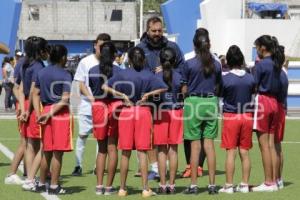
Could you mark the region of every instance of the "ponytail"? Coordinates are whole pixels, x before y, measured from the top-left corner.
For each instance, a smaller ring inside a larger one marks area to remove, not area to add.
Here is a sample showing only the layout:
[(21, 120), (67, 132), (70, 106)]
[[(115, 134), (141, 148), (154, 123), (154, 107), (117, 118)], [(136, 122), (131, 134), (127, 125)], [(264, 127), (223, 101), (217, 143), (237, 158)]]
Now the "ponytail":
[(105, 42), (105, 43), (101, 45), (100, 50), (101, 54), (100, 55), (100, 61), (99, 68), (100, 72), (106, 76), (108, 78), (110, 78), (112, 76), (113, 64), (115, 57), (116, 49), (113, 43), (111, 42)]
[(49, 59), (52, 64), (58, 64), (62, 61), (63, 57), (67, 57), (68, 52), (66, 47), (62, 45), (52, 45), (50, 46), (49, 47)]
[(193, 41), (195, 52), (197, 57), (201, 60), (203, 67), (204, 76), (207, 77), (214, 73), (214, 61), (210, 51), (210, 42), (209, 35), (207, 30), (203, 28), (198, 28), (200, 29), (197, 29), (194, 36)]
[(280, 71), (283, 65), (285, 58), (284, 52), (284, 48), (281, 48), (284, 46), (280, 46), (278, 41), (276, 37), (272, 36), (274, 37), (271, 38), (273, 42), (273, 46), (272, 59), (274, 61), (274, 65), (276, 70)]
[(261, 36), (255, 40), (255, 45), (259, 47), (263, 46), (265, 47), (267, 51), (271, 53), (271, 57), (274, 63), (274, 68), (276, 71), (280, 71), (284, 62), (285, 58), (284, 51), (279, 45), (279, 43), (276, 37), (272, 37), (269, 35), (263, 35)]
[(160, 62), (162, 66), (163, 74), (163, 78), (164, 82), (168, 85), (169, 91), (172, 90), (172, 86), (173, 74), (172, 70), (174, 67), (176, 63), (176, 53), (174, 49), (169, 47), (165, 47), (167, 48), (162, 49), (159, 56), (160, 56)]
[(128, 53), (129, 62), (135, 70), (139, 72), (140, 71), (144, 68), (145, 58), (145, 54), (143, 50), (144, 49), (142, 49), (138, 47), (134, 47), (130, 49)]

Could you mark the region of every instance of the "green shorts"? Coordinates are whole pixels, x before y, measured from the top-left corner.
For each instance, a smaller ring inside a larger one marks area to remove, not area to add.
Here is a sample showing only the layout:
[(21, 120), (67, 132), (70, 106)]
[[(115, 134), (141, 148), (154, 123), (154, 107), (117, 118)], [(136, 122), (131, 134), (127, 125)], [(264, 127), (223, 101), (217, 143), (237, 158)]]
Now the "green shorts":
[(192, 96), (185, 99), (184, 104), (184, 139), (189, 140), (198, 140), (203, 138), (210, 139), (215, 139), (218, 134), (218, 97), (205, 98), (194, 96)]

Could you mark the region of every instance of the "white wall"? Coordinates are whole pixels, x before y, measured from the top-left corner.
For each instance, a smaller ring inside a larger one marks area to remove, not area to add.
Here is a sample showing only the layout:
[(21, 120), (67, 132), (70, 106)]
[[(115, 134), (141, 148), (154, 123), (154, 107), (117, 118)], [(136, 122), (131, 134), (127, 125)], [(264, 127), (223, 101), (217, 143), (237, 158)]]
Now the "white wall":
[(242, 0), (228, 0), (224, 1), (216, 0), (207, 0), (200, 4), (201, 14), (202, 19), (198, 21), (198, 27), (202, 27), (207, 28), (210, 33), (210, 37), (212, 46), (212, 52), (215, 52), (219, 54), (225, 54), (230, 45), (236, 44), (240, 47), (244, 54), (247, 62), (251, 61), (252, 57), (252, 50), (255, 39), (264, 34), (268, 34), (277, 37), (280, 43), (286, 47), (286, 51), (289, 56), (300, 57), (300, 20), (283, 20), (261, 19), (241, 19)]

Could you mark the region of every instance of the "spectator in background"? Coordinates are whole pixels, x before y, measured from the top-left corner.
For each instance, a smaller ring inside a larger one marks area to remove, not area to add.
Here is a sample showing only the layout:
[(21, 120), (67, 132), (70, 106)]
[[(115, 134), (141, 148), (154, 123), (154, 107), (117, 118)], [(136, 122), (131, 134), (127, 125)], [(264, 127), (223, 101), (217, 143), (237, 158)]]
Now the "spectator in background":
[(222, 72), (226, 72), (225, 73), (230, 71), (230, 69), (228, 65), (227, 64), (226, 58), (225, 55), (220, 55), (219, 57), (222, 67)]
[(10, 111), (12, 110), (13, 100), (13, 79), (14, 69), (12, 65), (11, 59), (9, 57), (5, 57), (2, 64), (3, 83), (3, 86), (5, 90), (5, 111)]
[(114, 65), (115, 65), (122, 69), (126, 69), (126, 67), (124, 61), (125, 54), (123, 52), (119, 51), (117, 51), (115, 58)]

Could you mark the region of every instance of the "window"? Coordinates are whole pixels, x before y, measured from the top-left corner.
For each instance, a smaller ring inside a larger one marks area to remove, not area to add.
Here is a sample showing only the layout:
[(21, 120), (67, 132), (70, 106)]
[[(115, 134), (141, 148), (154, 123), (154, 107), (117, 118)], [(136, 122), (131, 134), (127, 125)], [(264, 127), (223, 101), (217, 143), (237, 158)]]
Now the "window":
[(29, 5), (29, 20), (35, 20), (35, 21), (39, 20), (40, 13), (39, 12), (39, 7), (36, 5)]
[(111, 16), (110, 21), (122, 21), (122, 10), (114, 9), (113, 8)]

